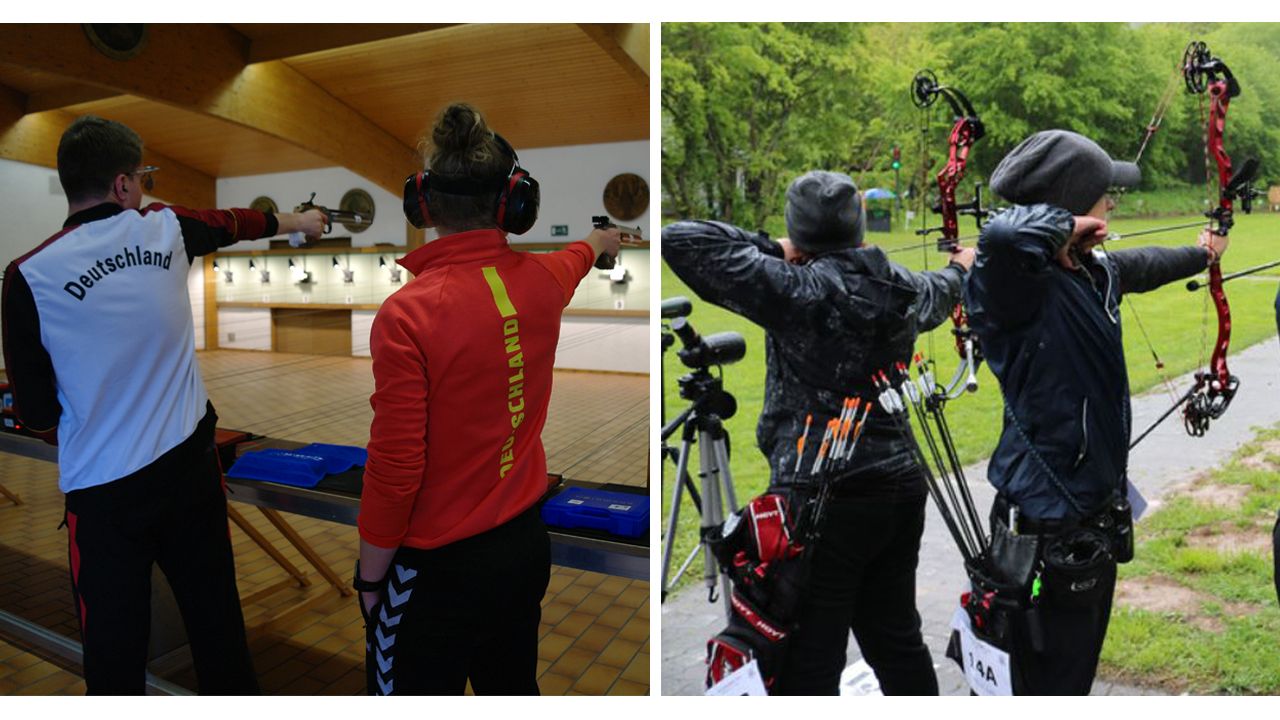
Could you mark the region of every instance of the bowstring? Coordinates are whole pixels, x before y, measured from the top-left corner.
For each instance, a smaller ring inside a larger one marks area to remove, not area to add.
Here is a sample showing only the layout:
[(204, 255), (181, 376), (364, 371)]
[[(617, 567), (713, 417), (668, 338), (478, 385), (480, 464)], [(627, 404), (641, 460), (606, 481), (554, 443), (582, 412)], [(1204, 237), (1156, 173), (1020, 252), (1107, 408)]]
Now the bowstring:
[[(1201, 124), (1204, 129), (1203, 139), (1205, 171), (1205, 187), (1206, 195), (1211, 205), (1213, 201), (1213, 178), (1218, 174), (1212, 171), (1216, 169), (1216, 161), (1211, 167), (1211, 160), (1209, 148), (1209, 132), (1208, 119), (1205, 109), (1204, 92), (1198, 96), (1198, 106)], [(1207, 364), (1205, 355), (1207, 344), (1208, 311), (1211, 292), (1206, 291), (1203, 295), (1202, 304), (1201, 342), (1200, 346), (1199, 367), (1206, 368)]]
[[(929, 174), (932, 167), (928, 153), (929, 145), (928, 136), (931, 125), (931, 106), (920, 107), (920, 175), (918, 187), (919, 223), (922, 241), (920, 247), (922, 254), (924, 271), (929, 271), (929, 255), (930, 245), (928, 235), (923, 233), (928, 227), (928, 212), (927, 201), (929, 178)], [(928, 355), (931, 362), (936, 358), (935, 345), (936, 328), (928, 333)]]
[[(1182, 71), (1181, 59), (1177, 64), (1167, 83), (1146, 130), (1138, 151), (1133, 162), (1138, 166), (1146, 148), (1160, 127), (1178, 92)], [(1122, 304), (1127, 307), (1129, 314), (1136, 323), (1153, 359), (1155, 370), (1171, 401), (1177, 403), (1179, 396), (1173, 385), (1172, 380), (1165, 370), (1165, 366), (1149, 336), (1142, 321), (1134, 298), (1130, 295)], [(1124, 189), (1116, 195), (1123, 197)], [(1204, 327), (1202, 323), (1202, 339), (1204, 336)]]

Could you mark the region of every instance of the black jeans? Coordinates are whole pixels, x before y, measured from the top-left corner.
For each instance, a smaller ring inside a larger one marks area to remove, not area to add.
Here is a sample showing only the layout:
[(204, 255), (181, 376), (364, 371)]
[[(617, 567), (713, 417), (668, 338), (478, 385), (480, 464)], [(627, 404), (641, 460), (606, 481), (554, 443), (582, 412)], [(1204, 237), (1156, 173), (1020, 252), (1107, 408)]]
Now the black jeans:
[(850, 629), (886, 695), (938, 695), (938, 687), (931, 656), (922, 639), (920, 618), (916, 609), (915, 576), (924, 521), (925, 496), (899, 502), (877, 501), (839, 497), (831, 499), (820, 541), (814, 552), (807, 600), (803, 601), (775, 694), (801, 695), (838, 694), (840, 674), (845, 664), (848, 633)]
[(493, 530), (432, 550), (400, 547), (388, 574), (388, 586), (381, 601), (372, 608), (366, 634), (366, 664), (368, 691), (370, 695), (462, 695), (469, 679), (476, 695), (537, 695), (537, 652), (541, 605), (550, 578), (550, 540), (536, 506)]
[(143, 694), (149, 639), (152, 565), (157, 562), (169, 582), (182, 615), (201, 694), (257, 694), (259, 690), (249, 654), (237, 586), (224, 491), (210, 426), (207, 443), (196, 435), (140, 472), (106, 484), (69, 493), (66, 497), (72, 587), (83, 639), (86, 688), (89, 694)]

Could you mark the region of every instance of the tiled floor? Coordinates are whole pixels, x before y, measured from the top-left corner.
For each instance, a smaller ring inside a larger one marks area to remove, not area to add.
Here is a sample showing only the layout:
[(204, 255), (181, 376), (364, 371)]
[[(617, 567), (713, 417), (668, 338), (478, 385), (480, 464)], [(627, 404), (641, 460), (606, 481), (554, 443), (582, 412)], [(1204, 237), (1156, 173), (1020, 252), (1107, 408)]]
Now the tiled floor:
[[(354, 599), (341, 597), (254, 507), (233, 505), (295, 565), (307, 572), (308, 587), (298, 587), (239, 527), (232, 530), (240, 588), (255, 666), (264, 692), (271, 694), (358, 694), (364, 692), (363, 625)], [(368, 437), (369, 360), (226, 351), (200, 354), (200, 362), (222, 425), (300, 441), (364, 444)], [(649, 690), (649, 583), (555, 567), (545, 599), (539, 649), (539, 684), (544, 694), (646, 694)], [(26, 502), (18, 508), (0, 499), (0, 607), (79, 641), (67, 578), (66, 537), (57, 527), (63, 516), (55, 466), (0, 452), (0, 480)], [(558, 372), (544, 440), (550, 469), (574, 479), (644, 485), (647, 453), (647, 377)], [(28, 652), (0, 636), (0, 694), (79, 694), (84, 688), (76, 667)], [(286, 514), (297, 532), (345, 579), (354, 563), (358, 542), (355, 528)], [(196, 681), (179, 654), (164, 679), (194, 689)]]

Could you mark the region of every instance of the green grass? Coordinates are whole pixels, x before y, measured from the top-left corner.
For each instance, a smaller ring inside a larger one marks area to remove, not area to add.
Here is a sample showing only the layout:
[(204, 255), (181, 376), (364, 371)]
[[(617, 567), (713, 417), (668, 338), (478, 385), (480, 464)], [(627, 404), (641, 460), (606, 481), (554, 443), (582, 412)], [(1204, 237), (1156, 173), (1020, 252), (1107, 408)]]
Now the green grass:
[[(1162, 382), (1133, 316), (1134, 308), (1166, 367), (1164, 373), (1171, 379), (1206, 362), (1216, 335), (1216, 317), (1206, 292), (1188, 293), (1179, 281), (1151, 293), (1125, 298), (1123, 316), (1125, 348), (1131, 386), (1136, 394)], [(762, 491), (768, 483), (768, 464), (755, 445), (755, 424), (763, 402), (764, 368), (764, 332), (753, 324), (694, 296), (663, 264), (661, 297), (687, 295), (695, 304), (689, 321), (702, 334), (731, 330), (742, 333), (747, 341), (747, 357), (724, 370), (724, 387), (738, 399), (738, 413), (726, 423), (732, 446), (732, 469), (740, 502)], [(948, 405), (948, 419), (961, 457), (968, 463), (989, 455), (999, 437), (1001, 404), (995, 381), (984, 364), (979, 374), (980, 390)], [(1273, 315), (1278, 269), (1227, 284), (1233, 319), (1232, 353), (1277, 334)], [(1280, 235), (1280, 214), (1261, 213), (1238, 219), (1223, 266), (1225, 273), (1274, 259), (1278, 248), (1271, 239)], [(958, 362), (949, 331), (950, 323), (920, 338), (917, 348), (937, 360), (939, 378), (949, 380)], [(686, 405), (678, 396), (676, 379), (686, 371), (670, 350), (663, 357), (663, 389), (668, 420)], [(687, 500), (678, 526), (675, 553), (678, 564), (694, 546), (697, 536), (697, 517)], [(1179, 246), (1195, 243), (1196, 230), (1182, 230), (1115, 243), (1112, 250), (1140, 242), (1152, 245)], [(1122, 233), (1194, 221), (1194, 216), (1112, 221), (1110, 229)], [(888, 234), (871, 233), (867, 241), (888, 249), (917, 245), (920, 240), (913, 233), (900, 231)], [(915, 270), (925, 269), (924, 251), (893, 253), (891, 259)], [(669, 507), (674, 466), (667, 462), (663, 468), (664, 509)], [(943, 260), (930, 250), (929, 267), (936, 270)], [(1242, 392), (1249, 392), (1250, 378), (1241, 378)], [(696, 472), (696, 457), (690, 470)]]
[[(1186, 496), (1176, 497), (1138, 525), (1135, 561), (1120, 568), (1121, 580), (1148, 577), (1168, 578), (1199, 594), (1195, 611), (1160, 613), (1131, 608), (1115, 609), (1101, 659), (1103, 671), (1109, 676), (1195, 693), (1274, 694), (1280, 692), (1280, 614), (1276, 601), (1270, 552), (1221, 553), (1210, 549), (1189, 547), (1188, 536), (1197, 529), (1247, 527), (1268, 531), (1280, 501), (1280, 472), (1243, 466), (1240, 458), (1266, 456), (1261, 443), (1280, 439), (1280, 429), (1266, 430), (1240, 450), (1234, 460), (1211, 474), (1205, 483), (1241, 487), (1247, 491), (1239, 507), (1212, 507), (1194, 502)], [(1270, 461), (1280, 466), (1280, 456)]]
[(1195, 211), (1206, 203), (1207, 192), (1203, 186), (1188, 185), (1179, 187), (1144, 191), (1134, 191), (1125, 193), (1112, 214), (1112, 219), (1127, 218), (1145, 218), (1169, 215), (1179, 215)]

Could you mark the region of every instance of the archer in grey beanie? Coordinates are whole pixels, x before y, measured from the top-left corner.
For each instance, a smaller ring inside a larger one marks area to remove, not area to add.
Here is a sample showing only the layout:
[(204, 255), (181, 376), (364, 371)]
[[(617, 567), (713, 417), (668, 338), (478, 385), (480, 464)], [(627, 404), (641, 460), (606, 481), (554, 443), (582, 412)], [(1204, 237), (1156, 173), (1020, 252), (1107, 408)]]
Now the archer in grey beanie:
[(1085, 215), (1111, 187), (1133, 187), (1139, 183), (1141, 175), (1138, 166), (1133, 163), (1113, 160), (1097, 143), (1077, 133), (1064, 130), (1049, 130), (1032, 134), (1002, 159), (990, 178), (990, 188), (1006, 200), (1021, 205), (1045, 203), (1063, 208), (1075, 215)]
[(810, 171), (793, 182), (788, 189), (785, 216), (789, 239), (794, 247), (810, 255), (861, 245), (863, 240), (863, 213), (861, 197), (855, 184), (847, 175), (824, 171)]

